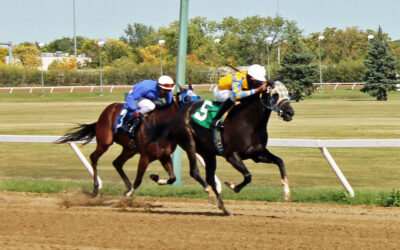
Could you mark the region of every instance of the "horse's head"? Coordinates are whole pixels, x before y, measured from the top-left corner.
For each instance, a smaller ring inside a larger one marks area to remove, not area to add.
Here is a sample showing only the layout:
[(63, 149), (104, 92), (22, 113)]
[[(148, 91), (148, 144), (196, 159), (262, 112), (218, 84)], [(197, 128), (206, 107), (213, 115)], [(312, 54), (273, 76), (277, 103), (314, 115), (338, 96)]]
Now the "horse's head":
[(201, 101), (201, 97), (197, 95), (191, 87), (191, 85), (189, 85), (189, 88), (184, 88), (179, 85), (178, 84), (180, 91), (176, 96), (176, 101), (180, 107), (182, 107), (192, 102), (199, 101)]
[(273, 82), (268, 82), (268, 88), (262, 99), (264, 107), (277, 112), (279, 117), (281, 117), (285, 121), (291, 121), (295, 113), (290, 103), (290, 95), (283, 83), (279, 81)]

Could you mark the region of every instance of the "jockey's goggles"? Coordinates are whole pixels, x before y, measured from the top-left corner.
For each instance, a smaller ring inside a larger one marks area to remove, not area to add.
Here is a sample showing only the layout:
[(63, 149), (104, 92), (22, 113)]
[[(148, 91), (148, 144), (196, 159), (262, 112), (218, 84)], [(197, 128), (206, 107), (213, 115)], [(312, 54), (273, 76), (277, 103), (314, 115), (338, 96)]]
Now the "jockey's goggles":
[(175, 86), (174, 83), (165, 83), (163, 84), (159, 83), (158, 86), (159, 84), (160, 88), (168, 90), (173, 90), (174, 86)]

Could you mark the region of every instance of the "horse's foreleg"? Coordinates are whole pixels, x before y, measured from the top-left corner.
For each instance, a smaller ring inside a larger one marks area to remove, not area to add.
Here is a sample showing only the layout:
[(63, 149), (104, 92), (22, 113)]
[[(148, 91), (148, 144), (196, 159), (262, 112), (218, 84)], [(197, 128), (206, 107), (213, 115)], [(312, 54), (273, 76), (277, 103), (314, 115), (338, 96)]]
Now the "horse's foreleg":
[(106, 152), (109, 147), (109, 145), (101, 145), (97, 144), (95, 151), (90, 155), (91, 163), (91, 165), (93, 169), (93, 174), (94, 182), (93, 187), (94, 185), (93, 192), (93, 196), (97, 196), (98, 194), (99, 184), (97, 176), (97, 167), (98, 159)]
[(159, 159), (159, 160), (164, 168), (168, 173), (170, 178), (168, 180), (162, 179), (159, 178), (159, 176), (154, 174), (150, 175), (150, 178), (158, 184), (161, 185), (172, 184), (176, 181), (176, 177), (173, 171), (172, 160), (170, 156), (171, 155), (167, 155)]
[(273, 163), (277, 165), (279, 169), (281, 177), (281, 183), (283, 187), (283, 191), (282, 196), (284, 200), (289, 201), (290, 201), (290, 194), (289, 181), (286, 172), (283, 160), (277, 156), (273, 154), (266, 149), (265, 150), (255, 157), (252, 159), (256, 162)]
[(227, 161), (237, 170), (242, 174), (244, 178), (243, 182), (237, 185), (236, 186), (233, 182), (225, 183), (229, 188), (233, 189), (236, 193), (240, 192), (242, 188), (251, 182), (252, 178), (251, 174), (248, 170), (246, 166), (244, 164), (241, 158), (238, 153), (234, 153), (231, 155), (226, 157)]
[(141, 155), (140, 158), (138, 168), (136, 175), (135, 181), (134, 181), (133, 185), (130, 190), (126, 195), (127, 196), (132, 198), (135, 191), (140, 185), (142, 181), (143, 176), (146, 171), (147, 168), (150, 161), (149, 160), (147, 156)]
[(123, 147), (123, 149), (120, 155), (113, 161), (113, 165), (117, 171), (124, 182), (125, 186), (126, 186), (127, 190), (125, 193), (125, 194), (129, 192), (132, 186), (132, 184), (129, 179), (125, 173), (123, 169), (123, 167), (127, 160), (133, 157), (136, 153), (136, 152), (131, 150), (126, 147)]

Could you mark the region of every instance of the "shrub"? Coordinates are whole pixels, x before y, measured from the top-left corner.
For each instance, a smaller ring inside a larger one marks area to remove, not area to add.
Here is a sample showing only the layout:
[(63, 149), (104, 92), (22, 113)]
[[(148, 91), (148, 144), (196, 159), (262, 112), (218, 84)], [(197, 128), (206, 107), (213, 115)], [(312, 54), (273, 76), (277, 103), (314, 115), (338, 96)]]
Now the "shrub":
[(382, 206), (389, 207), (400, 207), (400, 190), (392, 190), (391, 194), (387, 197), (382, 198), (382, 203), (381, 201)]
[(365, 67), (362, 60), (356, 60), (346, 59), (341, 61), (337, 64), (330, 64), (323, 68), (322, 73), (324, 82), (360, 82), (363, 80), (365, 73)]

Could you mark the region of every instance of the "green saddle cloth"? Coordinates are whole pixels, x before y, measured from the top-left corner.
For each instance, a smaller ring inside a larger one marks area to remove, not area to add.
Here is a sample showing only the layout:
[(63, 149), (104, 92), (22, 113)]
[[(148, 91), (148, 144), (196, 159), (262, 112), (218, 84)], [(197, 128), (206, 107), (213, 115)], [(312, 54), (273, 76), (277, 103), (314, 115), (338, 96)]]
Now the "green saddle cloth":
[(205, 100), (202, 106), (195, 111), (191, 116), (192, 120), (201, 126), (205, 128), (210, 129), (211, 127), (211, 123), (220, 107), (222, 104), (222, 102), (218, 102), (209, 100)]

